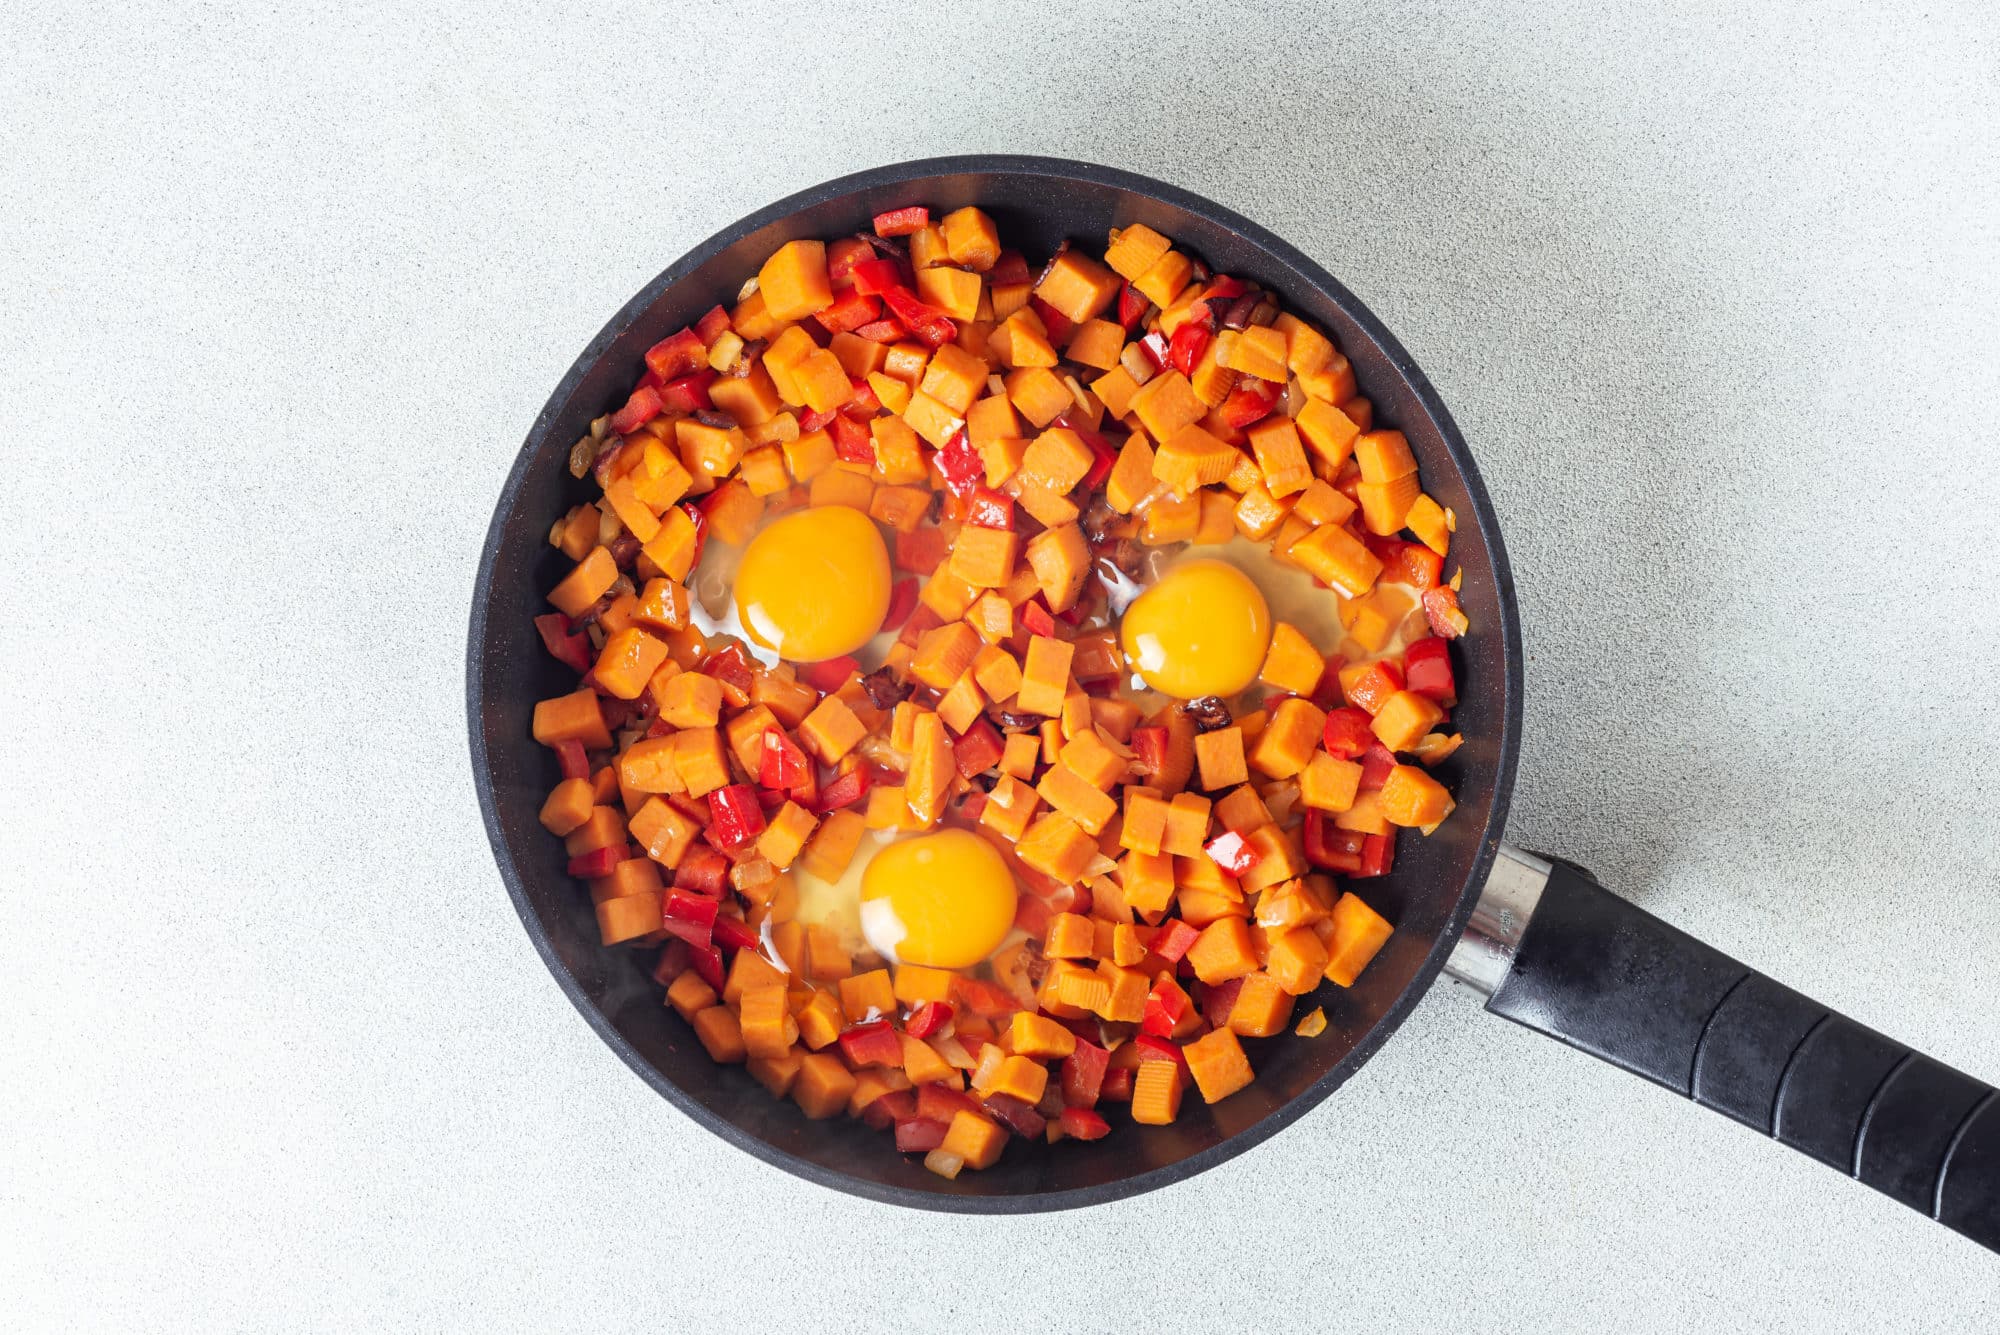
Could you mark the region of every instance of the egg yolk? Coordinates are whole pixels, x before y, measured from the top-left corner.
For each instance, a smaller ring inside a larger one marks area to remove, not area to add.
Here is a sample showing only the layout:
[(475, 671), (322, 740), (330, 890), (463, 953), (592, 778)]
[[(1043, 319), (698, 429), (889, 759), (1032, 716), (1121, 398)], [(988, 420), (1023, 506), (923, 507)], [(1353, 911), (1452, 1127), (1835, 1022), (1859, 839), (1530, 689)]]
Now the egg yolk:
[(1127, 662), (1154, 689), (1183, 700), (1208, 695), (1231, 696), (1250, 686), (1264, 663), (1272, 631), (1267, 603), (1256, 585), (1242, 572), (1226, 562), (1202, 558), (1175, 566), (1132, 602), (1121, 619), (1121, 642)]
[(839, 657), (863, 647), (880, 629), (889, 607), (891, 576), (889, 556), (879, 531), (869, 517), (847, 506), (831, 505), (802, 510), (781, 517), (762, 529), (745, 547), (734, 581), (734, 599), (743, 628), (754, 641), (789, 661), (807, 663)]
[(1004, 942), (1014, 922), (1017, 891), (1001, 854), (978, 835), (965, 830), (949, 829), (897, 841), (878, 851), (864, 870), (861, 892), (862, 932), (872, 947), (893, 961), (939, 968), (967, 968), (986, 958)]

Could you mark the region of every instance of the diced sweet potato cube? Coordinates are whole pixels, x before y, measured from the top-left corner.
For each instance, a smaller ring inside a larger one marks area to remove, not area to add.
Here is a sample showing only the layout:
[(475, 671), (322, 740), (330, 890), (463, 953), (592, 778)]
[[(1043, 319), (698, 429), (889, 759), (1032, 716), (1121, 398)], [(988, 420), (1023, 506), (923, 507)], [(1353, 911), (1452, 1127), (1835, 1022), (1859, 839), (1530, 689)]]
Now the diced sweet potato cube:
[(1318, 985), (1329, 958), (1326, 946), (1309, 926), (1299, 926), (1274, 936), (1268, 944), (1265, 969), (1282, 990), (1293, 996), (1305, 995)]
[(1323, 750), (1314, 753), (1306, 767), (1298, 776), (1301, 802), (1308, 807), (1335, 813), (1343, 812), (1351, 808), (1358, 793), (1363, 766), (1356, 762), (1336, 758)]
[(1289, 623), (1280, 621), (1274, 624), (1270, 646), (1258, 680), (1279, 690), (1295, 695), (1308, 696), (1316, 689), (1326, 665), (1323, 656), (1298, 629)]
[(1308, 700), (1294, 697), (1280, 701), (1253, 747), (1249, 760), (1252, 767), (1273, 778), (1290, 778), (1305, 768), (1319, 742), (1326, 715)]
[(861, 815), (850, 810), (843, 809), (825, 814), (818, 828), (809, 839), (799, 861), (804, 870), (824, 881), (836, 881), (849, 864), (866, 827)]
[(1222, 482), (1229, 474), (1239, 456), (1239, 452), (1195, 423), (1189, 423), (1168, 436), (1154, 455), (1153, 476), (1173, 489), (1178, 496), (1186, 497), (1200, 487)]
[(894, 977), (894, 994), (897, 1000), (907, 1006), (913, 1006), (925, 1001), (942, 1002), (949, 1000), (954, 974), (951, 970), (906, 964), (897, 966)]
[(1434, 825), (1452, 811), (1454, 804), (1447, 789), (1418, 767), (1398, 765), (1391, 772), (1379, 791), (1378, 798), (1383, 816), (1392, 824), (1407, 827), (1424, 827)]
[(1112, 417), (1119, 419), (1125, 418), (1130, 409), (1132, 399), (1140, 385), (1123, 365), (1116, 365), (1103, 375), (1090, 382), (1091, 391)]
[(836, 1040), (845, 1022), (838, 1001), (833, 993), (825, 991), (815, 991), (811, 997), (798, 1011), (795, 1018), (801, 1041), (811, 1050), (816, 1051), (823, 1049)]
[(1294, 837), (1275, 824), (1269, 824), (1252, 831), (1246, 838), (1259, 860), (1239, 877), (1242, 892), (1256, 892), (1303, 874), (1308, 869), (1302, 851)]
[[(982, 645), (977, 633), (965, 622), (955, 621), (927, 631), (919, 640), (909, 666), (910, 675), (923, 684), (941, 691), (949, 689), (971, 666)], [(969, 528), (961, 531), (961, 538), (973, 529)]]
[(667, 681), (664, 695), (658, 699), (660, 719), (677, 729), (712, 727), (719, 721), (722, 699), (722, 686), (716, 678), (697, 672), (683, 672)]
[(903, 1033), (898, 1036), (903, 1054), (903, 1070), (915, 1084), (945, 1083), (957, 1088), (960, 1078), (951, 1066), (923, 1040)]
[[(587, 749), (609, 747), (611, 740), (596, 693), (586, 688), (570, 694), (538, 702), (533, 714), (532, 735), (537, 742), (552, 747), (563, 741), (578, 741)], [(1066, 677), (1068, 669), (1068, 658), (1066, 654), (1061, 665)]]
[(1253, 785), (1245, 784), (1232, 790), (1214, 804), (1213, 813), (1216, 820), (1224, 828), (1240, 834), (1245, 834), (1272, 821), (1272, 814)]
[(1099, 790), (1108, 792), (1126, 773), (1129, 767), (1125, 758), (1112, 750), (1093, 727), (1076, 734), (1063, 748), (1059, 757), (1059, 763)]
[(1371, 727), (1383, 745), (1392, 751), (1405, 752), (1412, 750), (1419, 740), (1443, 719), (1443, 710), (1434, 700), (1403, 689), (1390, 696), (1373, 718)]
[(1093, 956), (1093, 929), (1090, 919), (1074, 913), (1061, 912), (1052, 916), (1045, 935), (1044, 954), (1051, 959), (1084, 959)]
[(1379, 536), (1393, 535), (1404, 528), (1410, 507), (1421, 494), (1419, 481), (1414, 473), (1381, 483), (1361, 482), (1356, 485), (1356, 494), (1367, 530)]
[(1128, 785), (1124, 790), (1124, 806), (1120, 837), (1121, 847), (1155, 856), (1160, 853), (1167, 826), (1169, 804), (1157, 791), (1138, 785)]
[(1076, 1038), (1071, 1031), (1047, 1017), (1021, 1010), (1012, 1017), (1009, 1038), (1010, 1045), (1015, 1053), (1028, 1059), (1057, 1059), (1069, 1056), (1075, 1050)]
[(1115, 272), (1127, 280), (1136, 280), (1170, 250), (1170, 240), (1145, 224), (1133, 223), (1122, 229), (1114, 229), (1105, 256), (1105, 263)]
[(969, 670), (959, 678), (940, 700), (936, 711), (953, 733), (963, 734), (981, 718), (986, 701)]
[(1140, 543), (1150, 546), (1162, 546), (1180, 542), (1191, 542), (1199, 531), (1202, 512), (1201, 496), (1198, 492), (1179, 499), (1166, 494), (1157, 497), (1146, 509), (1140, 534)]
[(1037, 482), (1056, 494), (1067, 494), (1086, 474), (1094, 461), (1094, 455), (1075, 430), (1053, 427), (1041, 432), (1028, 446), (1022, 460), (1020, 472), (1023, 477)]
[(816, 313), (832, 303), (833, 297), (827, 270), (824, 242), (800, 238), (786, 243), (767, 260), (758, 273), (758, 294), (762, 296), (765, 313), (776, 322), (795, 321)]
[(782, 445), (787, 468), (794, 480), (808, 483), (831, 468), (837, 456), (831, 437), (825, 430), (816, 430)]
[(923, 374), (919, 389), (958, 413), (968, 414), (986, 384), (988, 373), (987, 363), (953, 344), (944, 344), (934, 353)]
[(821, 701), (799, 726), (799, 743), (824, 764), (832, 765), (849, 752), (867, 733), (867, 729), (839, 696), (829, 695)]
[(798, 1036), (798, 1027), (789, 1010), (786, 988), (782, 983), (745, 988), (740, 998), (739, 1019), (743, 1041), (747, 1055), (764, 1058), (780, 1057), (789, 1049)]
[(916, 287), (919, 298), (956, 320), (971, 322), (977, 315), (984, 282), (977, 273), (936, 265), (927, 269), (919, 269), (916, 274)]
[(1035, 635), (1029, 641), (1021, 685), (1016, 696), (1017, 708), (1024, 712), (1054, 717), (1060, 713), (1067, 690), (1074, 649), (1072, 644), (1046, 636)]
[(1314, 479), (1295, 425), (1290, 419), (1275, 415), (1249, 428), (1247, 433), (1259, 467), (1273, 496), (1280, 497), (1304, 490)]
[(839, 980), (837, 985), (843, 1012), (851, 1024), (860, 1024), (884, 1016), (894, 1015), (896, 1004), (891, 976), (886, 969), (875, 969)]
[(1119, 276), (1072, 248), (1057, 257), (1035, 288), (1035, 295), (1072, 322), (1081, 323), (1099, 315), (1116, 297), (1121, 285)]
[(966, 414), (966, 428), (968, 439), (975, 447), (980, 447), (991, 441), (1020, 439), (1022, 432), (1021, 424), (1010, 400), (1004, 395), (993, 395), (973, 402)]
[(952, 784), (958, 776), (945, 722), (934, 713), (923, 713), (914, 720), (910, 763), (905, 782), (905, 800), (916, 823), (923, 829), (933, 825), (941, 815)]
[(793, 378), (798, 390), (800, 402), (816, 413), (830, 412), (848, 402), (853, 395), (852, 382), (845, 369), (829, 350), (815, 348), (793, 368)]
[(1403, 432), (1391, 430), (1367, 431), (1354, 440), (1353, 454), (1361, 474), (1361, 481), (1369, 483), (1385, 483), (1413, 474), (1417, 471), (1417, 465)]
[(667, 1002), (685, 1019), (691, 1021), (701, 1011), (719, 1003), (717, 993), (694, 969), (688, 969), (677, 977), (668, 988), (666, 994)]
[(1165, 853), (1153, 854), (1132, 850), (1119, 863), (1121, 883), (1127, 905), (1136, 912), (1149, 914), (1164, 911), (1174, 895), (1176, 889), (1171, 856)]
[(1436, 500), (1426, 494), (1420, 494), (1409, 508), (1404, 523), (1424, 544), (1441, 557), (1448, 555), (1451, 529), (1449, 516)]
[(795, 1047), (782, 1057), (773, 1059), (751, 1059), (746, 1066), (747, 1072), (775, 1098), (783, 1098), (787, 1096), (795, 1080), (805, 1053)]
[(1033, 732), (1022, 732), (1009, 735), (1005, 744), (1001, 764), (1002, 772), (1023, 782), (1031, 780), (1040, 758), (1042, 748), (1039, 736)]
[(977, 207), (968, 206), (948, 213), (938, 223), (950, 261), (982, 273), (992, 268), (999, 256), (1000, 248), (997, 227), (992, 218)]
[(1183, 1091), (1181, 1069), (1179, 1062), (1164, 1060), (1146, 1060), (1135, 1069), (1131, 1105), (1131, 1116), (1136, 1123), (1151, 1125), (1169, 1125), (1177, 1118)]
[(1326, 978), (1342, 987), (1351, 987), (1364, 969), (1393, 933), (1390, 924), (1351, 892), (1347, 892), (1335, 903), (1332, 916), (1333, 932), (1327, 943), (1329, 956), (1324, 972)]
[(627, 896), (609, 899), (595, 905), (595, 911), (602, 943), (606, 947), (651, 935), (661, 929), (661, 897), (658, 891), (646, 891)]
[(1236, 528), (1251, 540), (1261, 540), (1274, 532), (1292, 510), (1294, 504), (1289, 500), (1280, 500), (1272, 496), (1268, 488), (1259, 482), (1246, 490), (1237, 501), (1233, 515)]
[(1026, 551), (1027, 561), (1051, 611), (1059, 613), (1069, 610), (1078, 601), (1091, 569), (1090, 546), (1075, 523), (1066, 523), (1044, 530), (1029, 541)]
[(1204, 406), (1196, 396), (1187, 378), (1177, 370), (1167, 370), (1155, 376), (1137, 391), (1132, 400), (1131, 410), (1139, 419), (1150, 438), (1156, 441), (1167, 440), (1183, 427), (1198, 421), (1204, 413)]
[(1315, 478), (1297, 498), (1293, 513), (1315, 525), (1344, 523), (1357, 510), (1356, 502), (1323, 480)]
[(1003, 774), (990, 792), (980, 815), (980, 823), (1011, 840), (1017, 840), (1024, 833), (1040, 802), (1039, 795), (1023, 781), (1011, 774)]
[(1156, 457), (1144, 435), (1135, 433), (1124, 444), (1105, 485), (1105, 502), (1117, 513), (1128, 514), (1151, 492), (1155, 484), (1154, 471)]
[(549, 602), (567, 616), (578, 616), (599, 600), (610, 588), (618, 576), (618, 568), (606, 547), (598, 546), (593, 548), (564, 579), (551, 590), (548, 596)]
[(1078, 326), (1073, 332), (1065, 351), (1068, 359), (1081, 365), (1105, 371), (1117, 366), (1125, 341), (1125, 332), (1118, 324), (1102, 319), (1093, 319)]
[(594, 790), (590, 780), (583, 778), (565, 779), (553, 789), (539, 812), (540, 822), (552, 833), (560, 837), (567, 835), (587, 821), (594, 806)]
[(954, 1114), (945, 1136), (938, 1149), (942, 1153), (962, 1161), (964, 1166), (976, 1169), (988, 1168), (998, 1160), (1007, 1140), (1007, 1132), (991, 1121), (971, 1111), (959, 1109)]
[(726, 1006), (712, 1006), (695, 1014), (691, 1023), (697, 1037), (714, 1061), (724, 1064), (743, 1063), (747, 1055), (737, 1016)]
[(1135, 288), (1155, 304), (1164, 308), (1174, 303), (1186, 288), (1192, 275), (1193, 261), (1188, 255), (1169, 250), (1132, 281)]
[(1196, 735), (1194, 744), (1201, 787), (1212, 791), (1244, 783), (1248, 780), (1241, 728), (1234, 726)]
[(768, 821), (756, 844), (757, 852), (780, 869), (789, 867), (797, 858), (816, 825), (815, 816), (788, 799)]
[(900, 418), (933, 447), (942, 449), (963, 426), (964, 418), (944, 404), (921, 391), (913, 393)]
[(1047, 1067), (1030, 1056), (1015, 1054), (1004, 1058), (988, 1093), (1011, 1096), (1031, 1105), (1039, 1102), (1046, 1089), (1048, 1073)]
[(1299, 318), (1288, 313), (1280, 313), (1273, 322), (1272, 327), (1280, 331), (1286, 338), (1286, 364), (1295, 374), (1306, 375), (1314, 372), (1329, 364), (1334, 354), (1333, 344), (1323, 333)]
[(1325, 525), (1316, 528), (1291, 543), (1285, 550), (1288, 557), (1315, 577), (1349, 597), (1359, 597), (1369, 592), (1382, 570), (1382, 562), (1348, 531), (1336, 525)]
[(1334, 814), (1335, 828), (1367, 834), (1383, 835), (1391, 833), (1393, 828), (1382, 814), (1379, 799), (1379, 790), (1358, 793), (1348, 810)]
[(1226, 1028), (1237, 1034), (1253, 1037), (1270, 1037), (1280, 1032), (1290, 1020), (1293, 1004), (1293, 995), (1285, 990), (1276, 979), (1266, 972), (1254, 972), (1246, 975), (1226, 1021)]
[(1215, 1103), (1249, 1084), (1254, 1076), (1236, 1034), (1227, 1028), (1214, 1030), (1187, 1044), (1182, 1051), (1191, 1075), (1205, 1102)]
[(815, 507), (829, 505), (843, 505), (867, 514), (876, 485), (873, 478), (836, 465), (814, 477), (811, 482), (809, 504)]
[(953, 545), (950, 567), (953, 576), (976, 588), (998, 588), (1004, 586), (1012, 572), (1019, 549), (1019, 535), (1013, 531), (990, 528), (969, 524), (961, 528)]
[(997, 701), (1007, 699), (1018, 691), (1021, 679), (1020, 665), (1007, 650), (996, 645), (986, 645), (975, 655), (972, 666), (973, 677), (987, 698)]
[(1023, 418), (1039, 429), (1047, 426), (1054, 418), (1070, 408), (1074, 402), (1066, 385), (1049, 369), (1037, 366), (1018, 369), (1009, 373), (1005, 379), (1008, 396)]
[(1297, 430), (1326, 468), (1336, 470), (1344, 463), (1354, 448), (1361, 429), (1333, 404), (1309, 397), (1294, 420)]
[(1092, 835), (1099, 834), (1117, 811), (1116, 801), (1073, 770), (1059, 764), (1050, 768), (1037, 787), (1037, 792), (1053, 809), (1069, 817)]
[(820, 1120), (833, 1117), (844, 1111), (855, 1088), (855, 1077), (837, 1057), (827, 1051), (804, 1054), (790, 1091), (791, 1097), (809, 1119)]
[(1238, 917), (1224, 917), (1209, 923), (1189, 948), (1186, 957), (1200, 980), (1211, 985), (1252, 974), (1258, 968), (1247, 921)]
[(648, 800), (632, 815), (630, 833), (650, 858), (668, 867), (676, 867), (700, 832), (700, 827), (669, 803), (657, 797)]
[(1195, 857), (1203, 854), (1206, 841), (1212, 805), (1210, 799), (1194, 793), (1184, 792), (1175, 796), (1168, 805), (1165, 829), (1161, 842), (1162, 851), (1182, 857)]
[(1050, 812), (1033, 823), (1024, 833), (1015, 847), (1016, 855), (1023, 864), (1063, 884), (1073, 883), (1081, 877), (1098, 851), (1095, 841), (1071, 818), (1059, 812)]
[(847, 332), (833, 334), (828, 346), (852, 377), (865, 378), (882, 370), (888, 356), (888, 347)]
[(1225, 349), (1217, 354), (1219, 364), (1229, 369), (1282, 385), (1289, 378), (1286, 364), (1286, 339), (1284, 333), (1273, 327), (1253, 325), (1244, 329), (1237, 338), (1225, 345), (1219, 338), (1216, 343)]
[(661, 530), (642, 547), (643, 553), (667, 578), (684, 582), (693, 564), (696, 547), (697, 534), (692, 520), (684, 510), (677, 507), (664, 512)]

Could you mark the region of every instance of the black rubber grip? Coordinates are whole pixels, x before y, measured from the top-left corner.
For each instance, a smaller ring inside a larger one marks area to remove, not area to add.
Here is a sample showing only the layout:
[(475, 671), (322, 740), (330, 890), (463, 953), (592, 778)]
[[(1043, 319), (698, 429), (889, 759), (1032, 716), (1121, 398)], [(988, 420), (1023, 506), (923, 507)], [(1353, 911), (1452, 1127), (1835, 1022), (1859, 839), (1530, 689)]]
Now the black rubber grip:
[(2000, 1252), (2000, 1100), (1992, 1087), (1909, 1049), (1764, 977), (1605, 890), (1577, 868), (1557, 863), (1524, 933), (1511, 972), (1489, 1002), (1489, 1010), (1644, 1077), (1761, 1131), (1931, 1216), (1989, 1249)]

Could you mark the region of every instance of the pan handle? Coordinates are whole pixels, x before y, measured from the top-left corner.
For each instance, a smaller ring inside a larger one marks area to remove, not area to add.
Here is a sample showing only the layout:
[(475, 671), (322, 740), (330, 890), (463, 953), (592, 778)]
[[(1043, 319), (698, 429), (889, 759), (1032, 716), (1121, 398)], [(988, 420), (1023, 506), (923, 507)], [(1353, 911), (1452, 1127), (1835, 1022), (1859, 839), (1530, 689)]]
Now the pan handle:
[(1660, 1084), (1818, 1159), (2000, 1253), (2000, 1097), (1992, 1087), (1875, 1032), (1761, 975), (1612, 894), (1579, 868), (1504, 845), (1467, 931), (1446, 971), (1489, 995), (1488, 1010)]

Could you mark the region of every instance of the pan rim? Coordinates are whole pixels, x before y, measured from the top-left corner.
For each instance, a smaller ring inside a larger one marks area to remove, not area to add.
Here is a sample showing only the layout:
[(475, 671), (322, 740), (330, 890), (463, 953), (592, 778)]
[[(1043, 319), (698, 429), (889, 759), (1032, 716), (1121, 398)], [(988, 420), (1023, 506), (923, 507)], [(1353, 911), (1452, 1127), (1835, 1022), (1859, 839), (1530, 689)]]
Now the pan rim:
[[(1359, 1070), (1400, 1026), (1435, 981), (1467, 923), (1498, 849), (1511, 801), (1521, 729), (1523, 676), (1520, 632), (1512, 572), (1492, 502), (1471, 452), (1429, 378), (1370, 309), (1314, 261), (1262, 226), (1202, 196), (1140, 174), (1077, 160), (1008, 154), (973, 154), (918, 159), (875, 167), (821, 182), (758, 209), (712, 234), (658, 274), (612, 316), (565, 373), (534, 420), (501, 490), (482, 548), (474, 589), (466, 652), (466, 706), (474, 784), (489, 844), (515, 910), (542, 961), (587, 1024), (635, 1074), (691, 1120), (769, 1165), (836, 1191), (895, 1206), (967, 1214), (1027, 1214), (1084, 1207), (1135, 1196), (1186, 1179), (1244, 1153), (1295, 1123)], [(1405, 381), (1439, 432), (1471, 502), (1473, 520), (1489, 555), (1499, 606), (1503, 675), (1497, 767), (1476, 855), (1446, 922), (1410, 980), (1360, 1041), (1319, 1079), (1260, 1121), (1176, 1162), (1100, 1185), (1005, 1195), (959, 1195), (885, 1184), (824, 1167), (756, 1137), (707, 1108), (659, 1071), (623, 1036), (562, 962), (541, 923), (503, 836), (486, 740), (480, 724), (485, 700), (481, 671), (495, 567), (507, 524), (550, 427), (578, 384), (615, 341), (672, 286), (745, 235), (828, 200), (908, 180), (962, 174), (1019, 175), (1109, 187), (1169, 204), (1230, 230), (1303, 276), (1356, 321)]]

